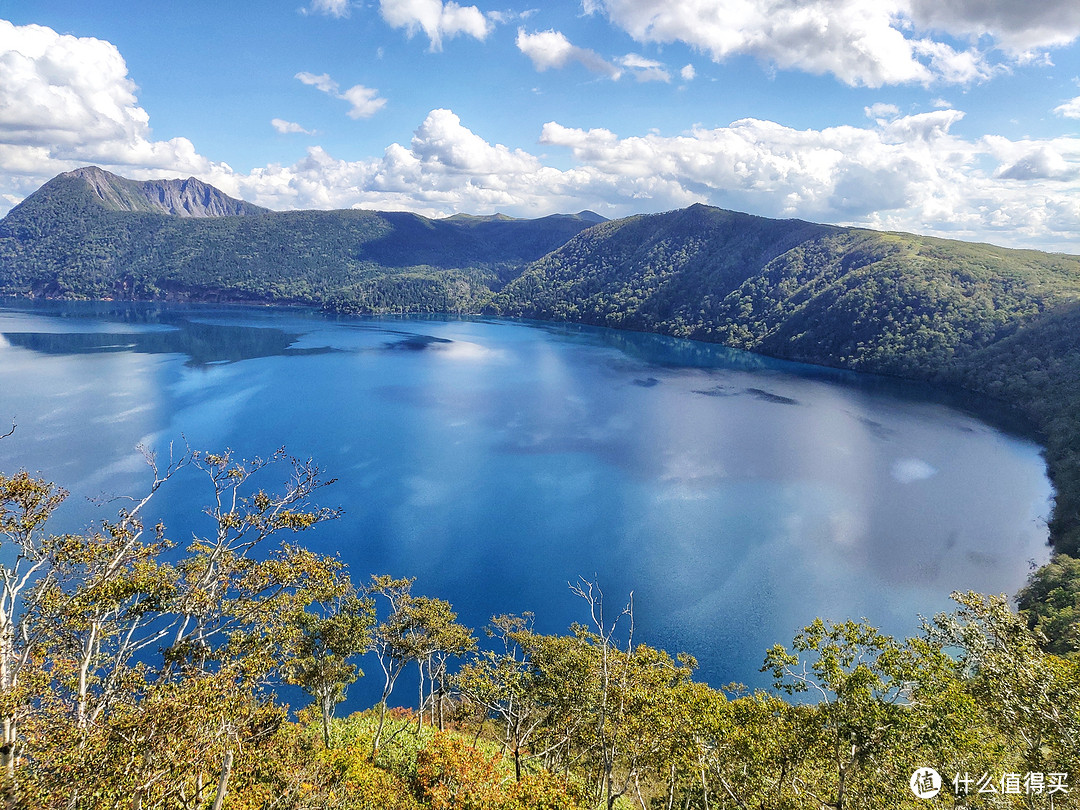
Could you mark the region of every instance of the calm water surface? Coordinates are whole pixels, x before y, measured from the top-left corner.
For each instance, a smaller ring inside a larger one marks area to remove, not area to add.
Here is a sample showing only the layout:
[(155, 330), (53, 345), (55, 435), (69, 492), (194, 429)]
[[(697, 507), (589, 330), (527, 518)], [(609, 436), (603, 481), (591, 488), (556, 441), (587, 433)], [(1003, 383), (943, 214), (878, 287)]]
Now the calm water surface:
[[(169, 442), (264, 456), (283, 444), (294, 456), (313, 457), (339, 481), (321, 494), (322, 503), (345, 507), (344, 519), (303, 536), (310, 547), (341, 554), (358, 580), (375, 573), (416, 576), (415, 591), (451, 600), (464, 622), (479, 630), (492, 614), (534, 611), (540, 631), (559, 632), (587, 616), (566, 582), (595, 575), (618, 607), (633, 589), (639, 641), (698, 656), (701, 677), (718, 686), (733, 680), (764, 686), (759, 667), (766, 649), (817, 617), (867, 618), (895, 634), (913, 634), (922, 616), (949, 608), (949, 591), (1013, 592), (1023, 583), (1031, 560), (1044, 561), (1050, 490), (1038, 446), (950, 406), (931, 389), (761, 358), (711, 345), (596, 329), (475, 320), (396, 319), (334, 320), (299, 311), (145, 305), (8, 304), (0, 307), (0, 418), (18, 422), (17, 434), (0, 443), (0, 470), (36, 470), (74, 493), (60, 517), (72, 529), (115, 512), (86, 497), (140, 492), (149, 481), (136, 444), (167, 453)], [(203, 504), (209, 493), (203, 480), (189, 474), (161, 493), (155, 507), (179, 542), (208, 529), (191, 504)]]

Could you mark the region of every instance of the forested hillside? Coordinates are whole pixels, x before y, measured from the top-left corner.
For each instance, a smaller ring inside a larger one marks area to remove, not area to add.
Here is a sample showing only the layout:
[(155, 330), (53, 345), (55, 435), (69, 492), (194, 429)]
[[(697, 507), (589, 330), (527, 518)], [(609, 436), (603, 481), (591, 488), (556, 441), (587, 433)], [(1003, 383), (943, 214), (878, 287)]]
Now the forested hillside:
[[(140, 199), (115, 176), (103, 191), (77, 171), (55, 178), (0, 220), (0, 293), (73, 298), (212, 300), (298, 303), (356, 312), (476, 312), (488, 301), (490, 290), (597, 220), (596, 215), (557, 215), (535, 220), (517, 220), (504, 217), (461, 217), (433, 220), (407, 213), (384, 213), (360, 210), (271, 212), (259, 208), (241, 215), (182, 217), (137, 207)], [(124, 203), (109, 204), (122, 191)]]

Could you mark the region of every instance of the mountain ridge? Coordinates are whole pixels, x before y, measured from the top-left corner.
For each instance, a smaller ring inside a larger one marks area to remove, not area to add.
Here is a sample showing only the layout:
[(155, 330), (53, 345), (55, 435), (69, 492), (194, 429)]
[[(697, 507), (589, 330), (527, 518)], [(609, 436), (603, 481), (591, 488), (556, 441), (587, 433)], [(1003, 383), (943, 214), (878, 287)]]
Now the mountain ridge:
[(87, 166), (59, 175), (55, 180), (62, 178), (84, 181), (105, 207), (115, 211), (144, 212), (160, 213), (182, 217), (248, 216), (269, 213), (268, 209), (229, 196), (215, 187), (196, 178), (137, 181), (122, 177), (95, 166)]
[[(197, 181), (131, 181), (92, 166), (56, 176), (0, 219), (0, 292), (50, 297), (155, 298), (303, 303), (349, 311), (399, 311), (419, 306), (425, 311), (477, 311), (490, 285), (500, 286), (524, 266), (593, 224), (593, 217), (558, 214), (529, 221), (498, 216), (433, 219), (406, 212), (380, 212), (360, 209), (274, 212), (239, 201)], [(192, 207), (191, 199), (211, 200), (201, 208)]]

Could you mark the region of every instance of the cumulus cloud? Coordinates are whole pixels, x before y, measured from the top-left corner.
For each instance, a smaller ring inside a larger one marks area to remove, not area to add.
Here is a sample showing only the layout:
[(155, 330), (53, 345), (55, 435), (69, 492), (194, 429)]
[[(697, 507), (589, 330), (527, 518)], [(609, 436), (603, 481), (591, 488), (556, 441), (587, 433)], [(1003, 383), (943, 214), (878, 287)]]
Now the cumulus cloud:
[[(243, 174), (199, 154), (188, 139), (155, 140), (120, 53), (109, 42), (63, 36), (47, 28), (0, 23), (0, 213), (55, 174), (92, 162), (135, 179), (194, 175), (236, 196), (275, 208), (324, 208), (356, 206), (414, 211), (432, 215), (495, 212), (531, 216), (589, 208), (610, 216), (671, 209), (700, 202), (761, 214), (924, 233), (1077, 252), (1080, 245), (1080, 137), (1011, 140), (1000, 136), (966, 138), (954, 133), (964, 112), (950, 108), (906, 116), (890, 105), (871, 105), (864, 125), (797, 130), (772, 121), (743, 119), (724, 126), (664, 134), (620, 135), (606, 128), (580, 129), (553, 121), (543, 125), (538, 138), (551, 159), (485, 139), (447, 109), (430, 111), (407, 142), (389, 144), (379, 156), (347, 161), (315, 145), (292, 165), (268, 165)], [(358, 115), (383, 100), (363, 86), (343, 91), (328, 74), (302, 73), (297, 80), (349, 102)], [(278, 130), (292, 131), (293, 123), (279, 120)]]
[(993, 71), (984, 53), (974, 47), (960, 51), (933, 35), (939, 31), (954, 37), (990, 36), (1018, 62), (1031, 62), (1033, 47), (1066, 45), (1080, 34), (1080, 6), (1072, 0), (1047, 0), (1036, 13), (1012, 0), (760, 0), (697, 0), (691, 3), (671, 3), (664, 0), (586, 0), (586, 12), (601, 12), (640, 42), (684, 42), (710, 55), (717, 62), (742, 53), (752, 55), (778, 68), (833, 75), (847, 84), (876, 87), (888, 84), (941, 82), (964, 84), (989, 78)]
[(225, 179), (236, 194), (278, 208), (311, 207), (367, 207), (385, 210), (408, 210), (429, 215), (445, 215), (462, 211), (479, 212), (509, 211), (522, 215), (542, 215), (580, 203), (572, 171), (566, 172), (544, 166), (541, 160), (525, 151), (491, 143), (469, 130), (451, 110), (432, 110), (417, 129), (407, 146), (395, 143), (387, 147), (380, 159), (353, 161), (337, 159), (318, 146), (309, 149), (306, 158), (289, 167), (273, 166)]
[(378, 90), (357, 85), (341, 91), (338, 83), (325, 73), (317, 75), (307, 72), (296, 73), (295, 78), (307, 85), (315, 87), (321, 91), (336, 98), (349, 102), (351, 108), (346, 115), (354, 119), (371, 117), (386, 105), (386, 99), (378, 97)]
[(683, 80), (688, 82), (693, 80), (696, 76), (696, 71), (693, 64), (686, 64), (680, 71), (680, 76)]
[(716, 62), (738, 54), (749, 53), (784, 68), (794, 68), (816, 73), (833, 73), (846, 83), (879, 86), (885, 83), (930, 80), (929, 69), (916, 59), (910, 42), (894, 27), (888, 6), (875, 0), (846, 0), (842, 2), (778, 0), (702, 0), (692, 3), (676, 4), (655, 0), (596, 0), (591, 6), (604, 11), (610, 20), (640, 42), (685, 42), (709, 54)]
[(1080, 95), (1054, 108), (1054, 113), (1060, 116), (1068, 118), (1080, 119)]
[(503, 175), (511, 176), (535, 173), (542, 168), (540, 160), (520, 149), (512, 150), (499, 144), (493, 146), (464, 126), (457, 115), (445, 108), (432, 111), (414, 134), (411, 143), (411, 153), (422, 163), (443, 173), (461, 174), (491, 182)]
[(1063, 157), (1052, 149), (1047, 147), (1040, 147), (1011, 165), (1000, 170), (997, 176), (1007, 179), (1023, 180), (1044, 179), (1068, 179), (1076, 176), (1077, 171), (1075, 167), (1069, 167)]
[(39, 25), (18, 26), (0, 19), (0, 168), (5, 194), (20, 197), (51, 175), (93, 162), (120, 167), (134, 177), (149, 174), (208, 174), (216, 165), (197, 153), (189, 139), (154, 140), (149, 125), (149, 115), (139, 104), (124, 59), (112, 43), (93, 38), (76, 38)]
[(601, 74), (613, 79), (618, 79), (622, 71), (591, 50), (575, 46), (560, 32), (553, 30), (543, 31), (530, 34), (519, 28), (516, 40), (517, 48), (528, 57), (539, 72), (554, 68), (562, 68), (572, 62), (576, 62), (593, 72)]
[(309, 130), (297, 123), (278, 118), (271, 119), (271, 124), (278, 133), (285, 134), (299, 134), (314, 135), (317, 133), (313, 130)]
[(433, 216), (464, 212), (531, 216), (589, 208), (610, 216), (672, 209), (699, 202), (760, 214), (933, 234), (1016, 245), (1075, 250), (1080, 241), (1080, 139), (1060, 138), (1047, 141), (1014, 141), (1001, 137), (966, 140), (951, 131), (964, 114), (954, 109), (886, 117), (865, 127), (844, 126), (802, 131), (769, 121), (744, 119), (719, 128), (698, 128), (676, 135), (621, 136), (607, 129), (578, 129), (550, 121), (541, 131), (540, 141), (547, 150), (567, 150), (571, 167), (558, 170), (530, 152), (487, 142), (448, 110), (433, 110), (406, 144), (391, 144), (378, 159), (345, 162), (314, 146), (303, 160), (290, 167), (272, 167), (226, 178), (232, 193), (272, 207), (363, 207), (415, 211)]
[(1080, 36), (1080, 5), (1073, 0), (1041, 0), (1037, 3), (1021, 3), (1010, 0), (911, 0), (911, 15), (920, 26), (937, 28), (951, 34), (974, 37), (990, 36), (1001, 46), (1014, 52), (1024, 54), (1032, 49), (1066, 45)]
[(986, 61), (984, 56), (973, 48), (963, 51), (957, 51), (947, 44), (927, 39), (922, 39), (912, 43), (914, 53), (925, 60), (934, 76), (941, 81), (952, 84), (969, 84), (975, 81), (989, 79), (995, 70)]
[(386, 99), (378, 97), (378, 91), (361, 85), (356, 85), (342, 92), (340, 98), (349, 102), (351, 107), (347, 114), (351, 118), (355, 119), (371, 117), (386, 104)]
[(894, 144), (913, 144), (922, 143), (947, 147), (952, 144), (947, 138), (950, 128), (964, 117), (964, 112), (951, 109), (945, 109), (893, 119), (879, 128), (880, 136), (885, 143)]
[(1069, 148), (1065, 143), (1021, 141), (1012, 141), (998, 136), (985, 139), (990, 151), (999, 167), (993, 175), (1001, 179), (1022, 181), (1045, 180), (1063, 181), (1076, 179), (1080, 174), (1080, 168), (1074, 159), (1070, 160), (1067, 156)]
[(380, 12), (384, 20), (393, 27), (405, 29), (410, 37), (420, 30), (428, 37), (432, 51), (441, 50), (443, 39), (463, 34), (482, 40), (491, 32), (492, 24), (476, 6), (462, 6), (450, 0), (445, 3), (441, 0), (380, 0)]

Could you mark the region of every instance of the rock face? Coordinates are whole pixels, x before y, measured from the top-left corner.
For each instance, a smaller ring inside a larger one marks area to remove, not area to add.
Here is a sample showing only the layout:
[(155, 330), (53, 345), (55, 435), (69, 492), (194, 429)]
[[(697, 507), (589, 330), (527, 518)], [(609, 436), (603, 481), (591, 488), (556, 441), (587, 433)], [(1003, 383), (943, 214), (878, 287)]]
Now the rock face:
[(63, 176), (83, 180), (106, 208), (113, 210), (162, 213), (182, 217), (206, 218), (211, 217), (247, 216), (266, 213), (267, 209), (230, 197), (219, 190), (195, 178), (145, 181), (136, 181), (118, 176), (95, 166), (77, 169)]

